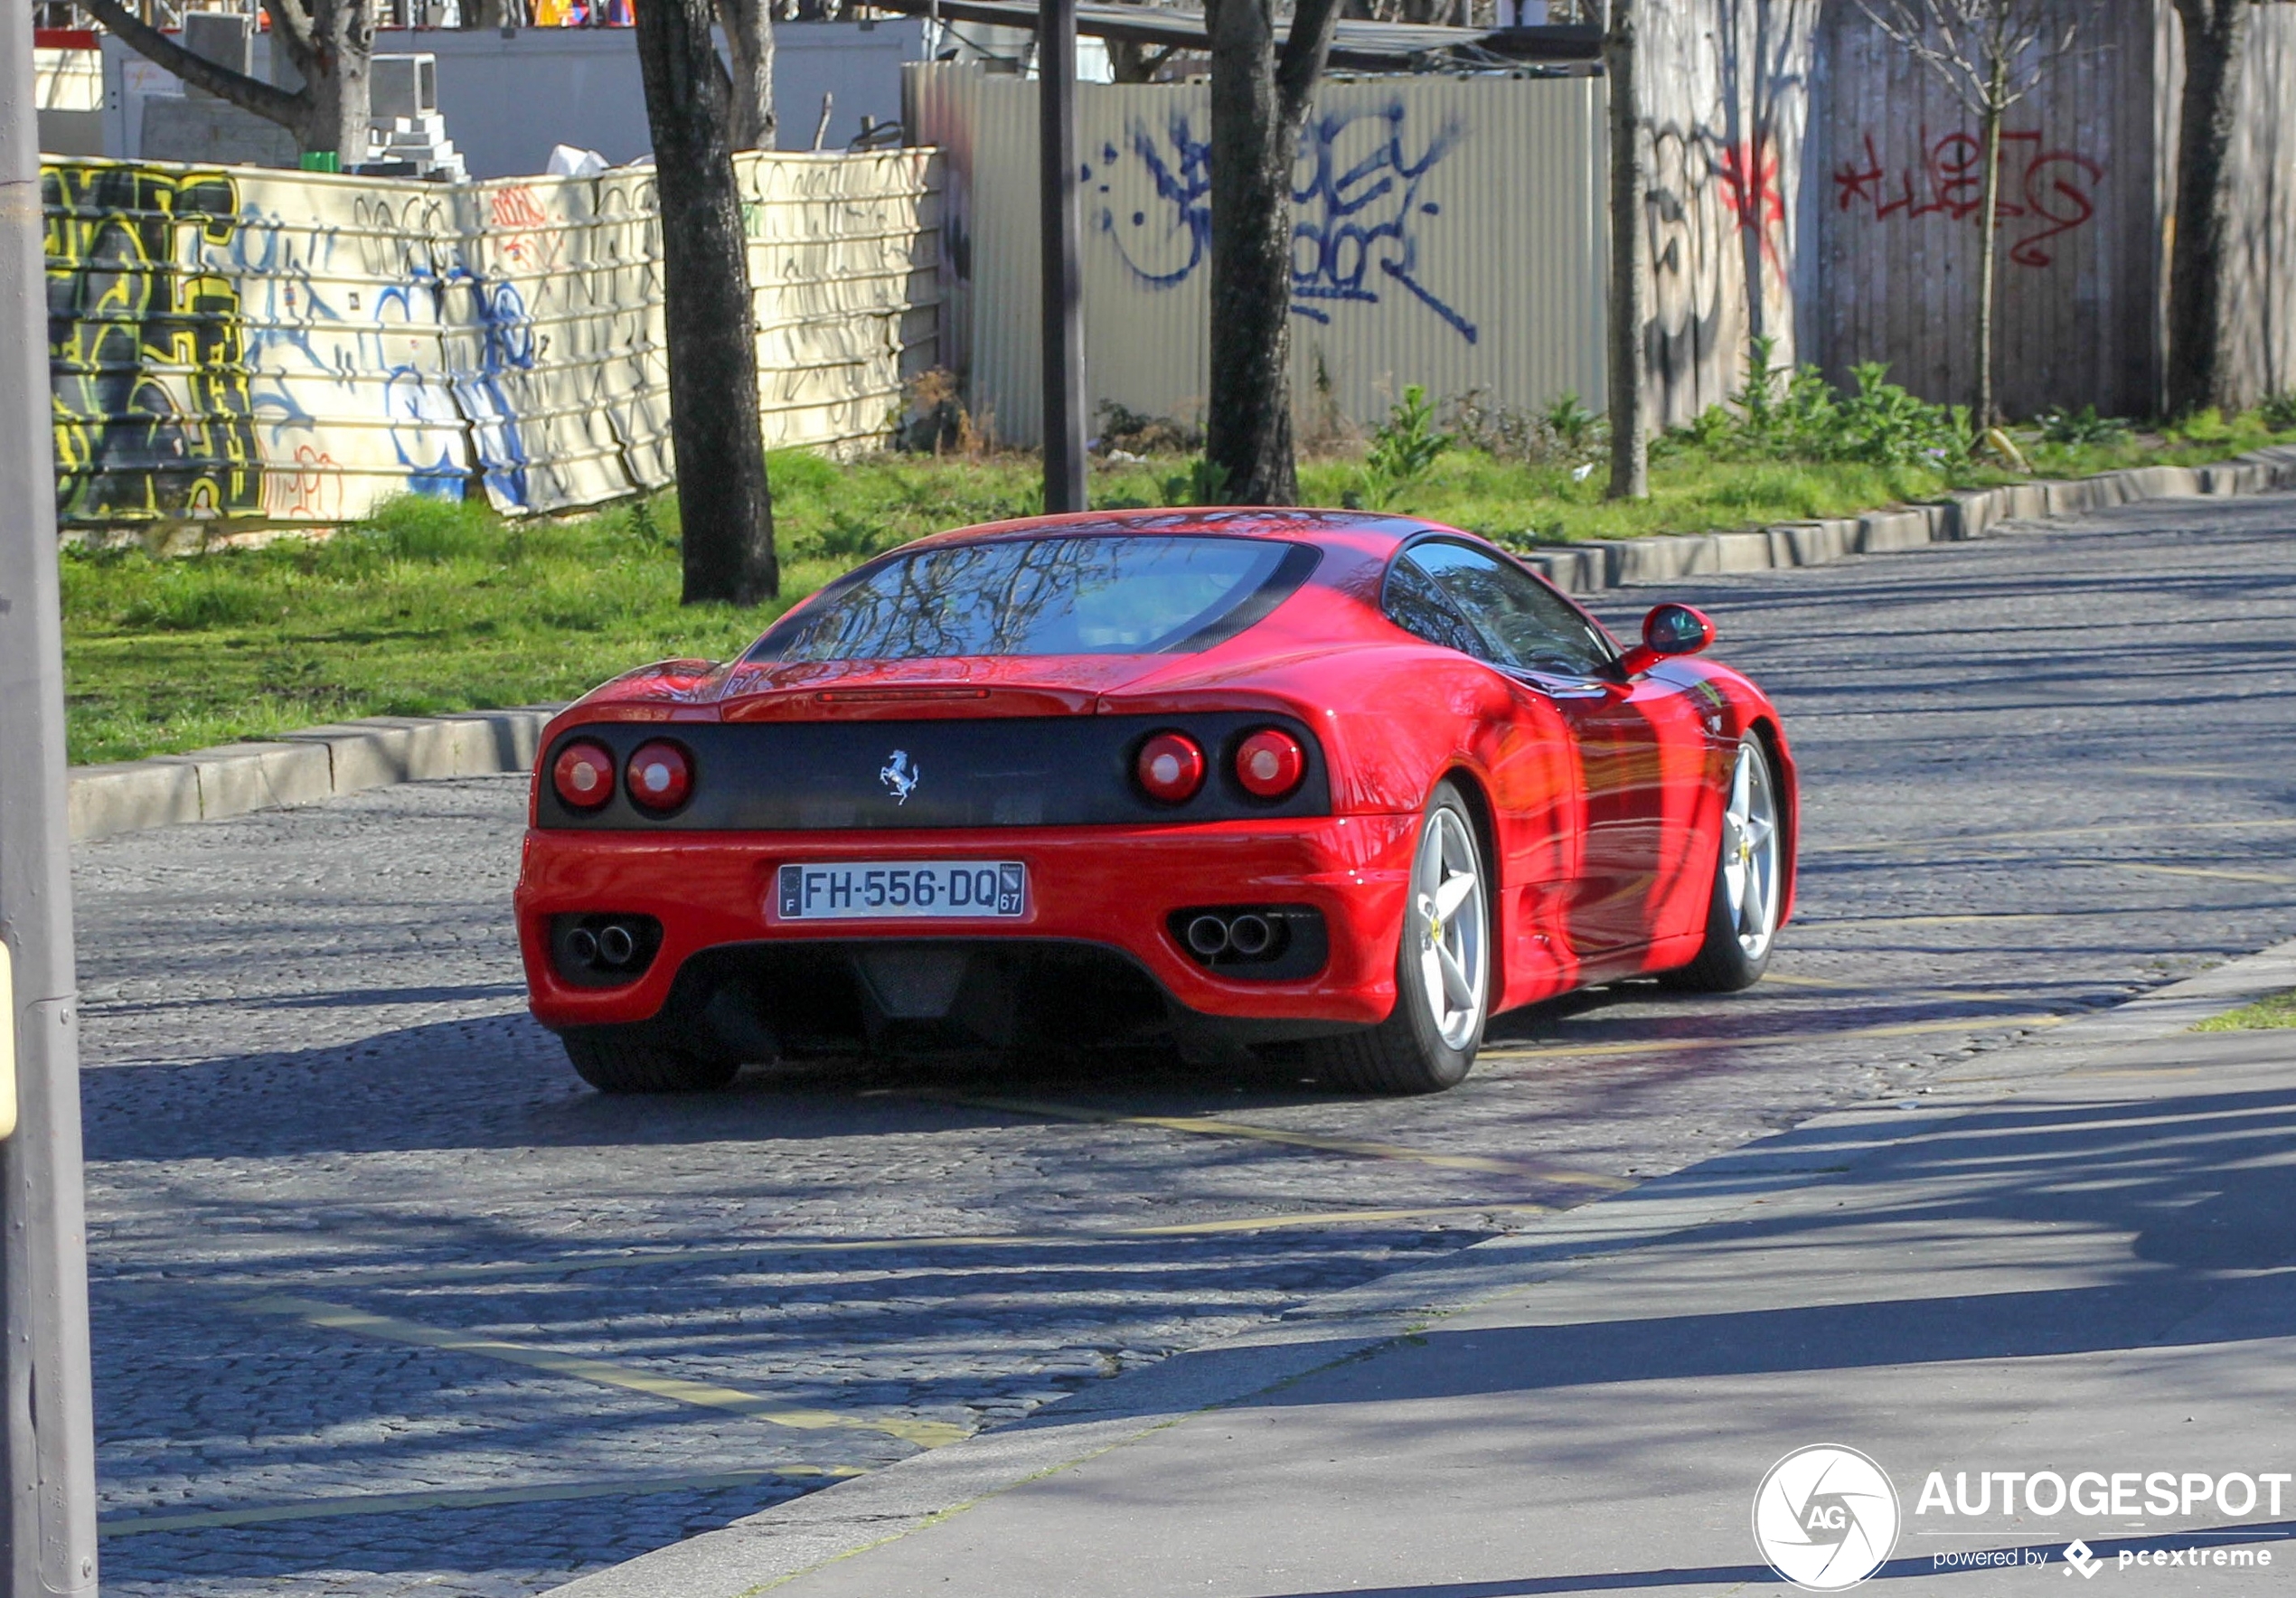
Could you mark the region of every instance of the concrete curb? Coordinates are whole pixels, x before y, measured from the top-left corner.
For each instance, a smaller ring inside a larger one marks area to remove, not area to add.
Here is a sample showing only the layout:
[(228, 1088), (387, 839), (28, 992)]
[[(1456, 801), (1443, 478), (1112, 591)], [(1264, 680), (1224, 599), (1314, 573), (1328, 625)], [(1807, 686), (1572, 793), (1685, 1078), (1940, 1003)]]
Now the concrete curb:
[(543, 705), (424, 718), (381, 717), (300, 729), (274, 741), (240, 743), (134, 762), (75, 768), (69, 775), (69, 824), (72, 840), (89, 840), (136, 830), (317, 803), (362, 789), (417, 780), (523, 772), (532, 769), (542, 729), (561, 706)]
[(1900, 1142), (2056, 1078), (2116, 1048), (2168, 1037), (2296, 982), (2296, 942), (2284, 943), (1944, 1069), (1914, 1101), (1852, 1104), (1501, 1236), (1303, 1304), (1276, 1320), (1086, 1388), (1014, 1423), (905, 1460), (550, 1589), (544, 1598), (754, 1598), (824, 1565), (867, 1551), (1033, 1479), (1069, 1467), (1207, 1409), (1231, 1405), (1416, 1333), (1429, 1323), (1624, 1252), (1729, 1219), (1788, 1190), (1839, 1180), (1845, 1152)]
[(2003, 522), (2080, 513), (2146, 500), (2246, 495), (2296, 485), (2296, 447), (2273, 446), (2212, 466), (2131, 468), (2077, 480), (2025, 484), (1956, 494), (1939, 503), (1849, 518), (1787, 524), (1748, 531), (1670, 535), (1539, 547), (1524, 552), (1523, 559), (1567, 592), (1578, 595), (1686, 578), (1824, 564), (1855, 555), (1903, 551), (1937, 543), (1978, 539)]
[[(400, 782), (528, 771), (533, 764), (541, 730), (560, 706), (544, 705), (426, 718), (374, 718), (286, 733), (277, 741), (237, 744), (128, 763), (76, 768), (70, 773), (69, 828), (74, 841), (324, 801), (346, 793)], [(1980, 538), (2004, 522), (2083, 512), (2146, 500), (2243, 495), (2296, 486), (2296, 447), (2276, 446), (2208, 466), (2133, 468), (2074, 481), (2028, 484), (1958, 494), (1939, 503), (1747, 531), (1648, 537), (1534, 549), (1523, 557), (1567, 592), (1581, 595), (1690, 577), (1820, 565), (1851, 556), (1898, 551)]]

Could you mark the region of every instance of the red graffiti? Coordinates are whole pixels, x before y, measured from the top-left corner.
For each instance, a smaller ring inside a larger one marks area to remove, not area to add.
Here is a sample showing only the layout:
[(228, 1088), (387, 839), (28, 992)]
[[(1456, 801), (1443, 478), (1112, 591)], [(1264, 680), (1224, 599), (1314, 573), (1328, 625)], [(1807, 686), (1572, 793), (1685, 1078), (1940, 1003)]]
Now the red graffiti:
[(1729, 210), (1738, 228), (1758, 234), (1762, 254), (1774, 266), (1780, 266), (1777, 232), (1785, 220), (1785, 203), (1779, 183), (1780, 162), (1766, 129), (1749, 141), (1722, 150), (1717, 170), (1723, 202)]
[[(1845, 162), (1833, 173), (1839, 210), (1846, 212), (1870, 206), (1874, 221), (1942, 214), (1955, 221), (1969, 220), (1983, 208), (1984, 150), (1975, 136), (1959, 130), (1933, 137), (1921, 130), (1919, 165), (1891, 174), (1885, 168), (1871, 131), (1863, 136), (1863, 159)], [(2004, 229), (2027, 219), (2042, 225), (2021, 230), (2009, 246), (2009, 259), (2026, 268), (2047, 268), (2055, 259), (2046, 242), (2081, 227), (2096, 214), (2089, 187), (2103, 178), (2103, 164), (2075, 151), (2047, 147), (2039, 131), (2002, 131), (2001, 186), (1996, 203), (1995, 226)]]

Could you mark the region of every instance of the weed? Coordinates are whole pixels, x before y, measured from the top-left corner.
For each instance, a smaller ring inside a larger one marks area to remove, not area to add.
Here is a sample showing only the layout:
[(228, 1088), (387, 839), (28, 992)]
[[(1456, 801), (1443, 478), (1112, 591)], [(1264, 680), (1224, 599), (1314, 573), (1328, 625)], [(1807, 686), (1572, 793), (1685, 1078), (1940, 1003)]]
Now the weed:
[(2119, 418), (2100, 416), (2093, 403), (2075, 413), (2060, 409), (2047, 409), (2035, 418), (2046, 443), (2078, 446), (2113, 444), (2129, 432), (2129, 425)]
[(1101, 423), (1099, 442), (1104, 448), (1120, 448), (1135, 455), (1185, 454), (1201, 450), (1204, 441), (1201, 428), (1177, 418), (1135, 412), (1114, 401), (1103, 400), (1097, 409)]
[(1225, 465), (1203, 457), (1199, 457), (1190, 462), (1187, 473), (1166, 477), (1161, 485), (1164, 505), (1173, 507), (1218, 505), (1222, 503), (1230, 474)]
[(2267, 396), (2259, 406), (2259, 414), (2265, 426), (2277, 432), (2296, 430), (2296, 390), (2287, 390)]
[(1567, 390), (1548, 405), (1541, 418), (1551, 434), (1567, 448), (1575, 452), (1582, 452), (1593, 445), (1606, 424), (1603, 417), (1583, 406), (1576, 390)]
[(1407, 385), (1401, 400), (1392, 407), (1388, 419), (1374, 430), (1362, 471), (1361, 499), (1374, 508), (1388, 505), (1399, 493), (1422, 480), (1439, 456), (1453, 446), (1453, 437), (1435, 426), (1434, 409), (1422, 385)]

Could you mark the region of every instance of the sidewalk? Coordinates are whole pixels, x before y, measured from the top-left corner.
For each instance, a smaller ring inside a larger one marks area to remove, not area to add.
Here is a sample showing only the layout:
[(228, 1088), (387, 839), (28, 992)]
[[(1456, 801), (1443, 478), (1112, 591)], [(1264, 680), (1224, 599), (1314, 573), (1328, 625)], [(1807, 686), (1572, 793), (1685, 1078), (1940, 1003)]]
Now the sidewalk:
[[(795, 1597), (1210, 1593), (1225, 1598), (1463, 1598), (1645, 1590), (1674, 1594), (1787, 1592), (1754, 1548), (1755, 1490), (1773, 1462), (1805, 1444), (1839, 1443), (1871, 1455), (1894, 1480), (1904, 1528), (1882, 1577), (1922, 1577), (1925, 1592), (2064, 1591), (2065, 1545), (2084, 1538), (2113, 1592), (2284, 1592), (2296, 1578), (2296, 1030), (2194, 1034), (2181, 1029), (2252, 992), (2296, 984), (2295, 944), (1969, 1063), (1917, 1101), (1845, 1112), (1467, 1254), (1448, 1282), (1416, 1284), (1431, 1302), (1476, 1272), (1505, 1291), (1397, 1338), (1400, 1300), (1339, 1306), (1082, 1395), (1033, 1419), (571, 1584), (566, 1598), (710, 1597), (775, 1585)], [(2123, 1484), (2122, 1514), (2005, 1512), (1998, 1492), (1976, 1514), (1950, 1513), (1923, 1490), (1932, 1471), (1975, 1502), (1988, 1472), (2049, 1472)], [(2170, 1472), (2171, 1513), (2146, 1509), (2150, 1473)], [(2020, 1569), (1944, 1565), (1939, 1556), (1973, 1550)]]

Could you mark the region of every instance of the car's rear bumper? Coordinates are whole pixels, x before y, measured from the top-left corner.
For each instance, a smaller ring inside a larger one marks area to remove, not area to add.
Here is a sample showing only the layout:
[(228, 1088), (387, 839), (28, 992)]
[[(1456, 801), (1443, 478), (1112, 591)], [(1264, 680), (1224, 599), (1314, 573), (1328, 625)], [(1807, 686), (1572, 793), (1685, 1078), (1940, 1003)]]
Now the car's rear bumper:
[[(1183, 1009), (1210, 1017), (1360, 1024), (1383, 1020), (1394, 1006), (1397, 942), (1418, 816), (1375, 815), (1219, 822), (1152, 828), (1005, 828), (908, 832), (689, 833), (673, 835), (529, 829), (515, 907), (533, 1014), (555, 1029), (646, 1021), (661, 1014), (682, 969), (699, 954), (741, 945), (917, 939), (1098, 945), (1128, 958)], [(1025, 861), (1030, 872), (1026, 915), (1002, 920), (895, 919), (789, 923), (771, 913), (777, 868), (787, 863), (966, 860)], [(1254, 981), (1209, 971), (1181, 948), (1168, 924), (1173, 911), (1206, 905), (1312, 906), (1324, 919), (1330, 954), (1321, 971), (1296, 981)], [(662, 923), (662, 945), (638, 980), (616, 987), (582, 986), (565, 981), (551, 964), (550, 919), (568, 913), (647, 915)]]

